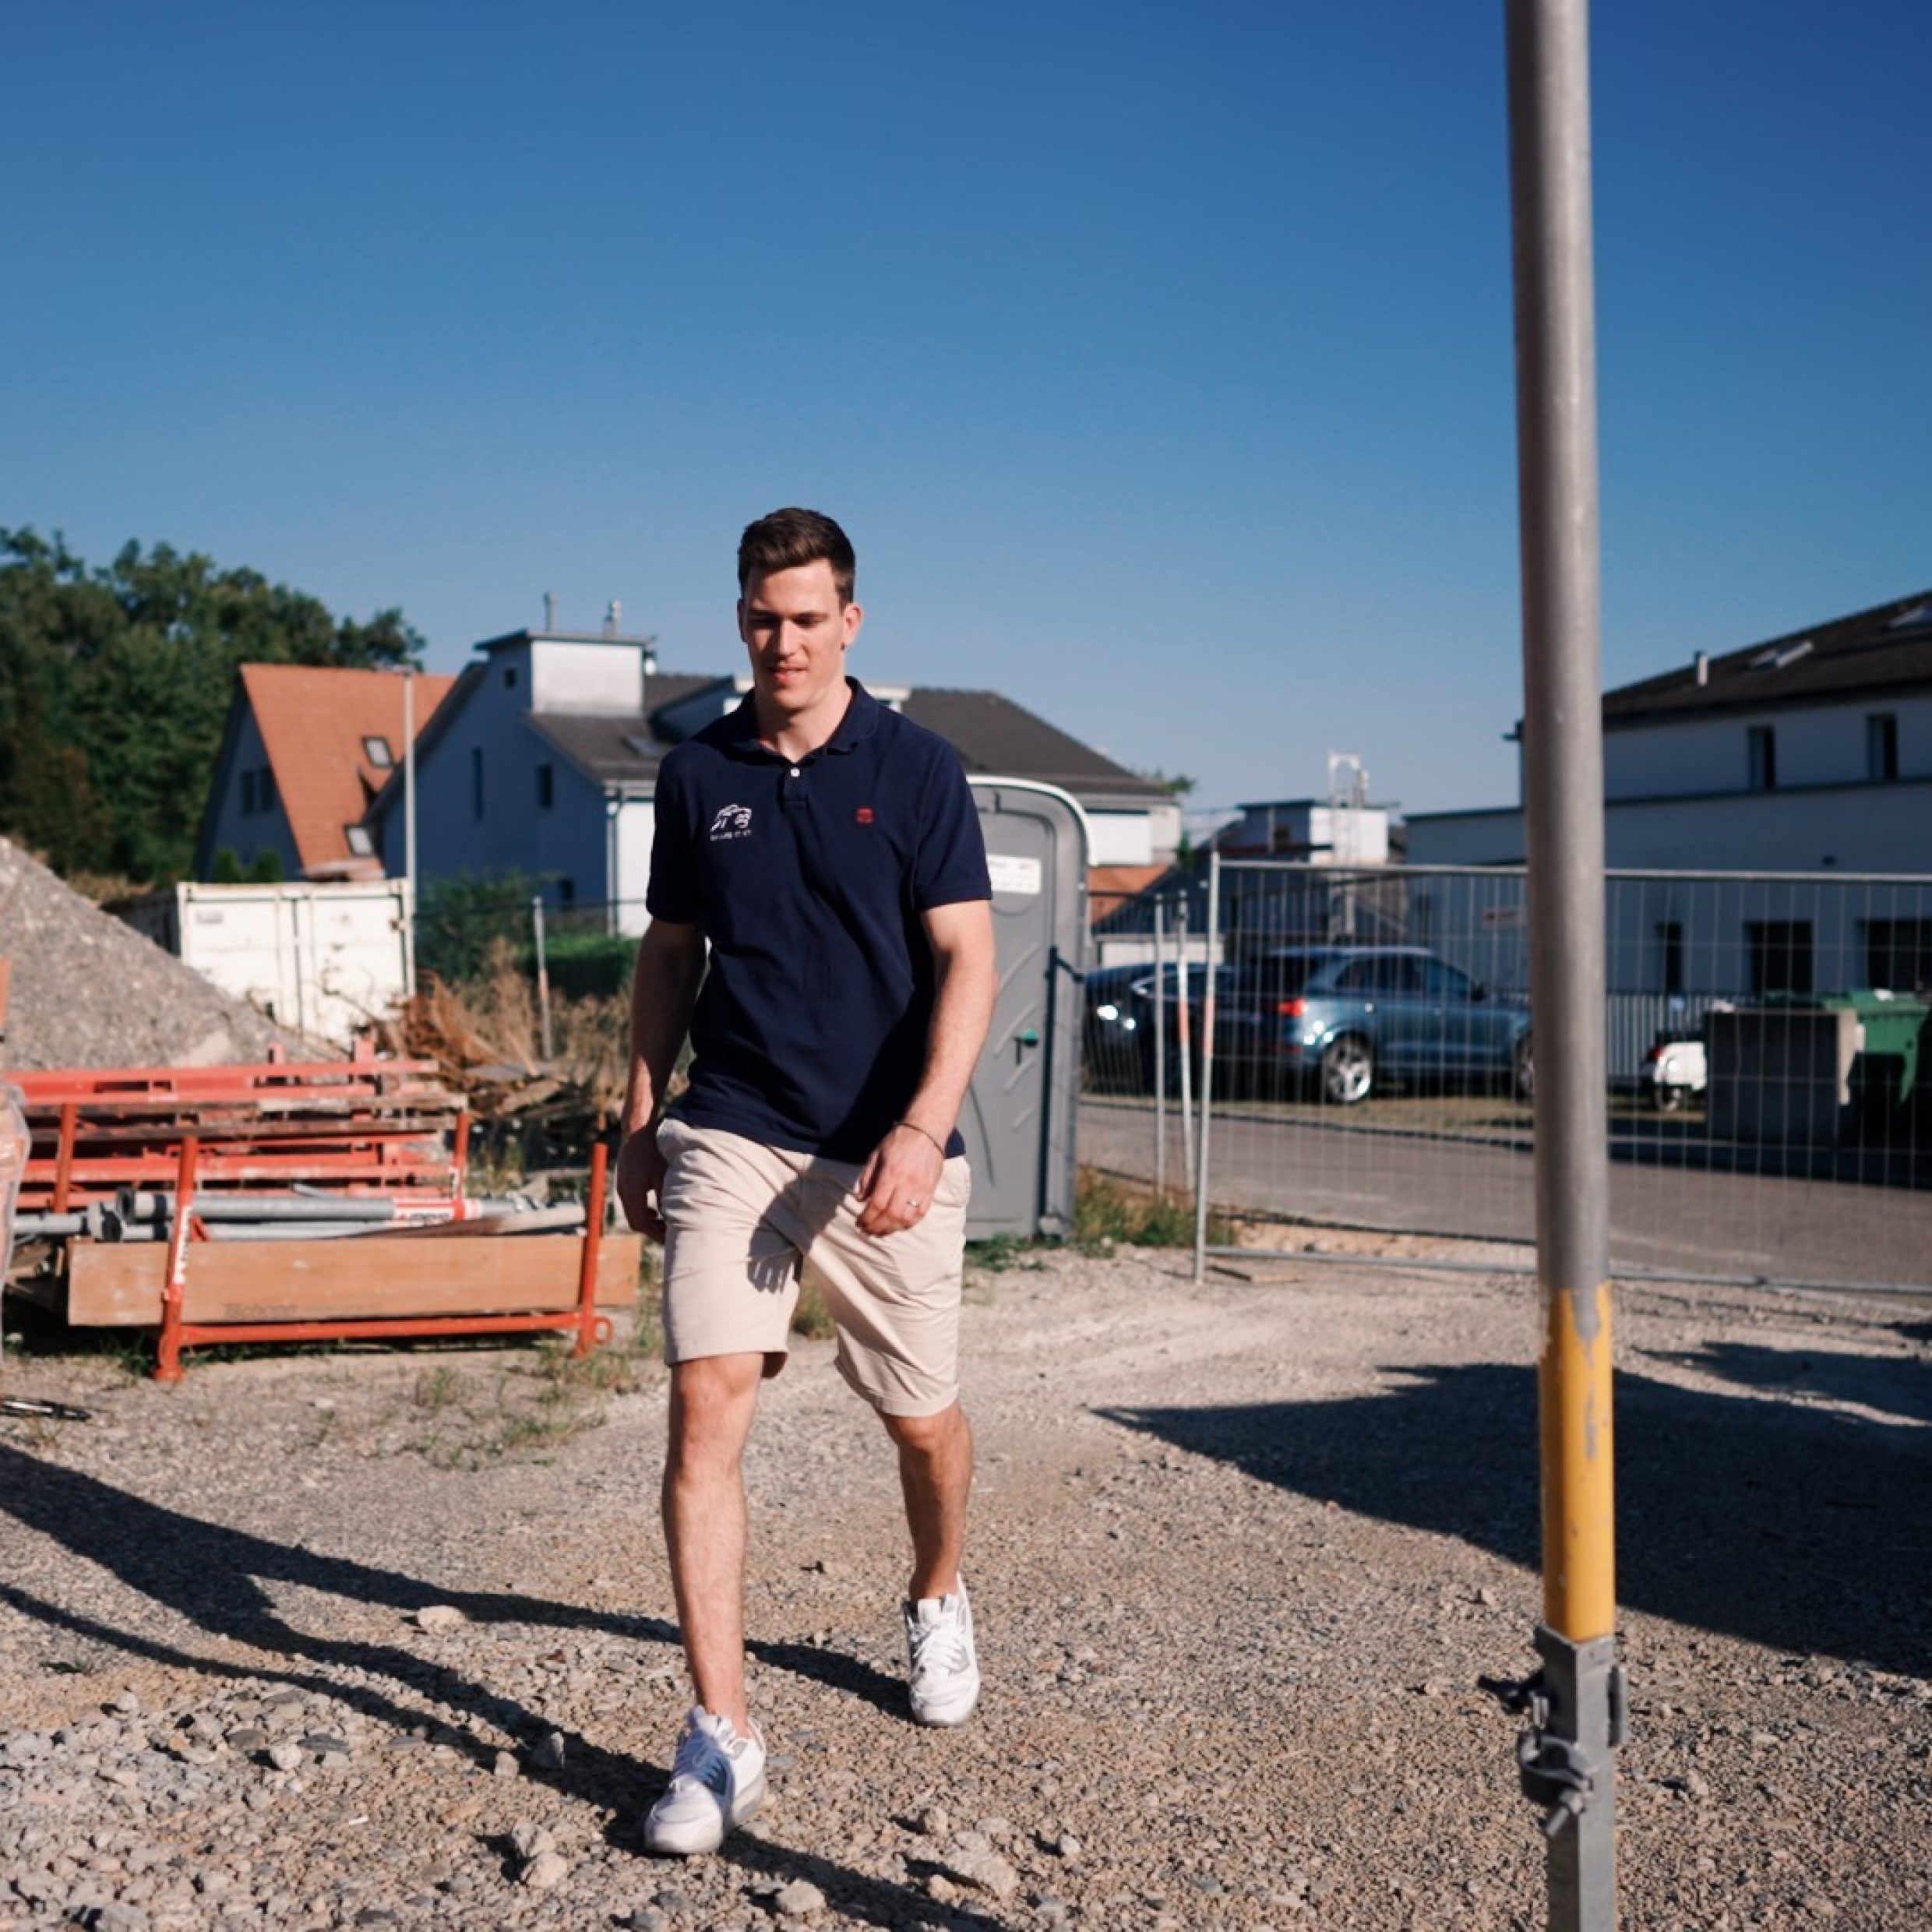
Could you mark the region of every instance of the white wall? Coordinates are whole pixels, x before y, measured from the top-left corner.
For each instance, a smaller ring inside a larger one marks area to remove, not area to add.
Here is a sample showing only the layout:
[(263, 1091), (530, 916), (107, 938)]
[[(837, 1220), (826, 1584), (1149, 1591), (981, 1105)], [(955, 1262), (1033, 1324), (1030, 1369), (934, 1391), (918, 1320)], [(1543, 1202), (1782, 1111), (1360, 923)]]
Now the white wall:
[(1419, 816), (1407, 820), (1407, 859), (1411, 865), (1476, 866), (1522, 862), (1525, 855), (1524, 814), (1518, 808)]
[(1111, 811), (1088, 808), (1087, 815), (1091, 829), (1090, 862), (1095, 865), (1146, 866), (1155, 862), (1155, 844), (1149, 817), (1145, 811)]
[(528, 662), (530, 689), (525, 693), (527, 707), (541, 711), (640, 714), (643, 701), (643, 647), (634, 642), (562, 640), (538, 637), (527, 647), (506, 647), (492, 656), (504, 657), (513, 648), (523, 651)]
[(644, 907), (654, 829), (654, 807), (650, 799), (626, 799), (617, 809), (615, 826), (616, 890), (614, 896), (620, 901), (617, 914), (617, 930), (628, 935), (640, 936), (650, 922)]
[(1613, 729), (1605, 732), (1606, 796), (1613, 800), (1706, 791), (1747, 790), (1749, 782), (1748, 732), (1752, 727), (1768, 727), (1775, 733), (1778, 788), (1867, 783), (1868, 777), (1867, 726), (1867, 716), (1888, 713), (1897, 717), (1900, 778), (1932, 777), (1932, 694), (1728, 714)]
[[(1932, 779), (1881, 786), (1865, 784), (1725, 796), (1609, 802), (1606, 812), (1606, 863), (1613, 868), (1786, 872), (1821, 870), (1932, 875)], [(1408, 820), (1408, 859), (1415, 865), (1479, 865), (1521, 862), (1525, 856), (1524, 814), (1514, 810), (1423, 815)]]
[(259, 772), (267, 767), (267, 753), (252, 711), (244, 707), (233, 755), (227, 770), (225, 789), (217, 803), (208, 854), (210, 868), (217, 855), (224, 848), (233, 851), (245, 869), (264, 852), (272, 851), (280, 856), (284, 878), (291, 880), (301, 877), (301, 867), (286, 813), (278, 795), (273, 810), (244, 816), (241, 809), (241, 775), (245, 770)]
[(1606, 814), (1606, 859), (1613, 867), (1782, 871), (1821, 870), (1932, 875), (1932, 781), (1881, 786), (1854, 784), (1799, 792), (1779, 791), (1705, 799), (1627, 802), (1611, 806)]

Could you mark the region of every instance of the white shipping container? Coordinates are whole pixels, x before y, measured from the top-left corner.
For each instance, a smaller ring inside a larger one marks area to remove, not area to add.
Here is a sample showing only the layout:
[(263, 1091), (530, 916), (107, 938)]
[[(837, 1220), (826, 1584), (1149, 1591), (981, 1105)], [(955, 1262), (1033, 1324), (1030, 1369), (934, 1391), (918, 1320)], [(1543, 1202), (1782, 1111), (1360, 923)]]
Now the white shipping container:
[(121, 908), (125, 920), (232, 995), (245, 999), (285, 1028), (345, 1047), (372, 1019), (386, 1015), (408, 992), (412, 949), (411, 894), (405, 880), (384, 879), (353, 882), (233, 885), (186, 882)]

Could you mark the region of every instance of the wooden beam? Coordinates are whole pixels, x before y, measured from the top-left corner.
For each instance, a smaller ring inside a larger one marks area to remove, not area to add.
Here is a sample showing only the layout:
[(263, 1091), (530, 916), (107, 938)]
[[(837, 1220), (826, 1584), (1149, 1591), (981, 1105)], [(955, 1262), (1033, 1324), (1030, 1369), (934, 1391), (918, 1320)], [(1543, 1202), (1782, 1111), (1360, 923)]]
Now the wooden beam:
[[(582, 1237), (532, 1234), (456, 1244), (377, 1235), (308, 1241), (194, 1243), (189, 1250), (182, 1308), (184, 1321), (209, 1324), (559, 1311), (576, 1303)], [(166, 1244), (76, 1242), (70, 1247), (65, 1319), (75, 1327), (153, 1327), (160, 1324)], [(599, 1306), (629, 1306), (636, 1302), (643, 1237), (613, 1231), (602, 1237), (596, 1299)]]

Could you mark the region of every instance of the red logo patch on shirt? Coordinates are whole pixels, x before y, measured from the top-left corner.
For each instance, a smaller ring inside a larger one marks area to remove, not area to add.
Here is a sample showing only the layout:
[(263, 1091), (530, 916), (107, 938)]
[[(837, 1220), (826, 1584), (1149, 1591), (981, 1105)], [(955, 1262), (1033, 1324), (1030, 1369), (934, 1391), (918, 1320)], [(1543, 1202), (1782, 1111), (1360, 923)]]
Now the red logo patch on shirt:
[(875, 815), (873, 809), (869, 806), (862, 806), (856, 809), (855, 819), (857, 823), (862, 825), (869, 825), (875, 822)]

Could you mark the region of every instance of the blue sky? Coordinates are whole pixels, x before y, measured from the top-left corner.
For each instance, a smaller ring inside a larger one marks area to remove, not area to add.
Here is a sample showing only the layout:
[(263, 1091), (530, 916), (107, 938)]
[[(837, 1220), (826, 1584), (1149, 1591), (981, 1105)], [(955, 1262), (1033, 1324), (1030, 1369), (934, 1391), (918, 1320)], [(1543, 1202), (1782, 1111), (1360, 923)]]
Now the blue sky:
[[(253, 566), (356, 615), (399, 604), (451, 669), (477, 639), (539, 621), (548, 590), (565, 625), (594, 629), (612, 598), (675, 669), (734, 668), (732, 552), (748, 517), (794, 500), (831, 510), (855, 538), (868, 620), (854, 667), (881, 680), (997, 688), (1137, 768), (1192, 774), (1203, 806), (1319, 791), (1329, 748), (1360, 753), (1380, 796), (1419, 811), (1509, 801), (1520, 686), (1502, 0), (1145, 9), (999, 1), (951, 15), (898, 6), (359, 5), (189, 4), (26, 9), (9, 24), (9, 110), (0, 123), (13, 270), (0, 322), (9, 399), (0, 449), (0, 523), (56, 530), (97, 559), (133, 537)], [(1923, 112), (1932, 17), (1923, 0), (1815, 5), (1631, 0), (1597, 8), (1593, 50), (1606, 681), (1614, 683), (1932, 584), (1932, 274)]]

